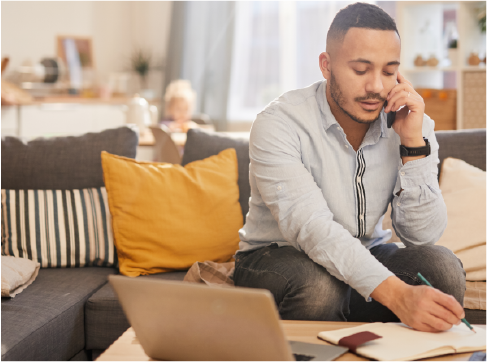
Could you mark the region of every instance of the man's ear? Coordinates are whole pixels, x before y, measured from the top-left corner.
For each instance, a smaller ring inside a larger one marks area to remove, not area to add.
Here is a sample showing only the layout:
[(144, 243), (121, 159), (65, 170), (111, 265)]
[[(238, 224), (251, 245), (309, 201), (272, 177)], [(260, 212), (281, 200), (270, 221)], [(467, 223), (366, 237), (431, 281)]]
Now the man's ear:
[(319, 57), (319, 66), (324, 78), (328, 80), (330, 78), (331, 74), (331, 59), (330, 54), (326, 52), (322, 52)]

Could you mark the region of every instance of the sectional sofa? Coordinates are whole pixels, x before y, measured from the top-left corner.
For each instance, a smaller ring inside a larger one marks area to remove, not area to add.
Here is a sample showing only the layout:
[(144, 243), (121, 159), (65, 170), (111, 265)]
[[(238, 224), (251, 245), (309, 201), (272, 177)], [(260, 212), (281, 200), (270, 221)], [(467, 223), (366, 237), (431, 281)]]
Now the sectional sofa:
[[(14, 299), (2, 298), (1, 315), (2, 360), (93, 360), (123, 333), (129, 326), (114, 292), (107, 282), (108, 275), (118, 273), (115, 267), (85, 267), (81, 268), (41, 268), (36, 280)], [(137, 132), (128, 126), (95, 134), (87, 134), (83, 136), (51, 139), (41, 139), (26, 143), (14, 138), (2, 138), (2, 189), (72, 189), (103, 186), (103, 177), (100, 159), (100, 151), (105, 150), (111, 153), (134, 158), (138, 141)], [(207, 133), (200, 130), (189, 130), (182, 165), (214, 155), (227, 148), (235, 148), (237, 152), (239, 177), (240, 203), (243, 215), (247, 215), (250, 190), (248, 178), (249, 166), (248, 139), (233, 137), (229, 134)], [(440, 158), (451, 157), (459, 158), (485, 171), (485, 130), (436, 132), (440, 146)], [(485, 310), (466, 310), (467, 319), (472, 323), (485, 324)], [(186, 270), (141, 277), (175, 280), (183, 280)]]

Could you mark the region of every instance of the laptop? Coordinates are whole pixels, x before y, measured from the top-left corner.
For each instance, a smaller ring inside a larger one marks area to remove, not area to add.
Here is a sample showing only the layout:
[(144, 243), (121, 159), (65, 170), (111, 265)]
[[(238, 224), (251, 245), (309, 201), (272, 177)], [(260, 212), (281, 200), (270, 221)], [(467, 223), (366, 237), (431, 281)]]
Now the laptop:
[(272, 294), (265, 289), (211, 287), (206, 285), (149, 278), (134, 278), (118, 275), (110, 275), (109, 280), (138, 339), (146, 354), (153, 359), (175, 360), (332, 360), (349, 350), (345, 347), (305, 343), (297, 341), (287, 341), (279, 317)]

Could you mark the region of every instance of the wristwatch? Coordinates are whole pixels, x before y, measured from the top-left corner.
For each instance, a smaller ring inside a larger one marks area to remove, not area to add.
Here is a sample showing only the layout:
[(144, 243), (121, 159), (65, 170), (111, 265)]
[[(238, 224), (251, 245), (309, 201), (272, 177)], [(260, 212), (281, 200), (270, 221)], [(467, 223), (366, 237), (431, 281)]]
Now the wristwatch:
[(403, 145), (399, 146), (400, 151), (400, 155), (401, 157), (414, 156), (420, 156), (424, 155), (427, 156), (431, 154), (431, 150), (429, 140), (423, 137), (424, 142), (425, 141), (426, 145), (421, 147), (407, 147)]

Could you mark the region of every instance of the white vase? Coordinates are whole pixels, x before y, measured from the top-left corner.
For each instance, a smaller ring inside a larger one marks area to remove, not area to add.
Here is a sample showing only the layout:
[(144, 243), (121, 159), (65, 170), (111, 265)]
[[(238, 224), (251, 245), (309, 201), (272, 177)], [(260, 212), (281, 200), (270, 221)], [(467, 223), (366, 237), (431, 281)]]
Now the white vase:
[(457, 67), (458, 65), (458, 49), (456, 48), (449, 48), (448, 51), (448, 58), (450, 59), (452, 68), (453, 67)]
[(124, 107), (124, 111), (126, 115), (126, 124), (136, 124), (139, 128), (140, 131), (144, 130), (152, 124), (157, 124), (158, 118), (158, 111), (156, 106), (150, 106), (146, 99), (139, 96), (139, 94), (135, 94), (134, 97), (129, 100), (128, 104)]

